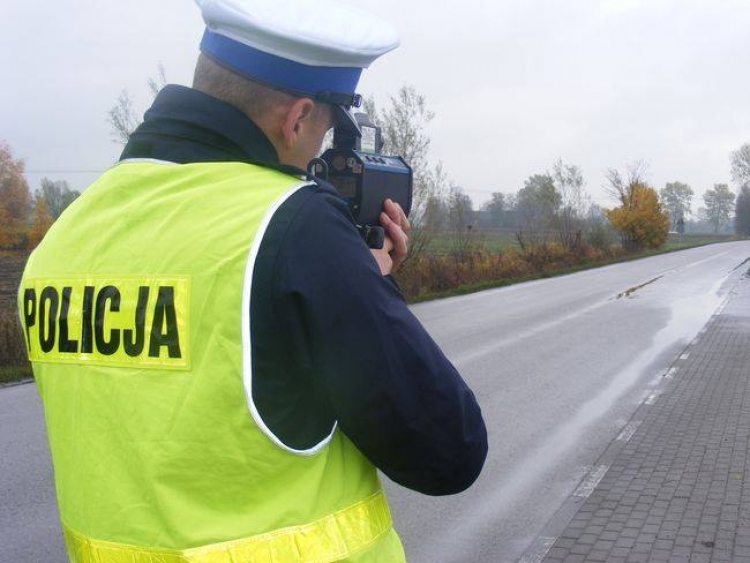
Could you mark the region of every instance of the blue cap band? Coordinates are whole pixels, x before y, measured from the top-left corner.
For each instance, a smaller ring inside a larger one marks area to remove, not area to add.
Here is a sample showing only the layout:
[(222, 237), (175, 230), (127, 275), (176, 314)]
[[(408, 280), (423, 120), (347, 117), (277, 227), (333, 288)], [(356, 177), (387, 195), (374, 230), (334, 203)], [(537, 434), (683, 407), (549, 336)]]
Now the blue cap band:
[(307, 65), (267, 53), (206, 29), (199, 48), (217, 62), (246, 77), (297, 94), (308, 95), (312, 97), (324, 92), (331, 92), (353, 97), (362, 72), (362, 68), (317, 66)]

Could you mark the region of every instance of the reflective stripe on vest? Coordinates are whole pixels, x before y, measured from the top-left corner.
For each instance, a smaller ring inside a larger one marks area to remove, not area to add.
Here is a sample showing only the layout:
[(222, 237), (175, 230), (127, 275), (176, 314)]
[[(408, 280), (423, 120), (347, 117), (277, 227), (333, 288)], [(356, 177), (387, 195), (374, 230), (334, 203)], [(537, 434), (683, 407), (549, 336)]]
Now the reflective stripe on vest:
[(337, 561), (350, 556), (370, 545), (390, 529), (392, 522), (387, 503), (381, 491), (374, 495), (342, 510), (308, 524), (280, 529), (248, 538), (184, 550), (150, 549), (87, 538), (63, 524), (66, 546), (74, 561), (89, 563), (213, 563), (232, 561), (248, 563), (323, 563)]

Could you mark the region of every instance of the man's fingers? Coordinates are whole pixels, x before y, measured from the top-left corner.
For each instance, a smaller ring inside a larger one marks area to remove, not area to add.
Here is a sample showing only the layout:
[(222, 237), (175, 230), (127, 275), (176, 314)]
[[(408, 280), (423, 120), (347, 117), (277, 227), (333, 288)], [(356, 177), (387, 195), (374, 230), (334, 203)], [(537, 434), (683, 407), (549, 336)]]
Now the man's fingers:
[(394, 243), (390, 236), (386, 235), (384, 239), (383, 248), (381, 249), (387, 253), (391, 253), (393, 251), (394, 247)]
[(385, 203), (386, 209), (391, 219), (400, 226), (405, 233), (409, 231), (411, 227), (410, 223), (405, 213), (399, 204), (388, 198)]
[(377, 263), (382, 275), (389, 275), (393, 268), (393, 261), (390, 254), (383, 249), (370, 249)]
[(408, 233), (411, 228), (410, 223), (405, 213), (399, 204), (390, 199), (386, 199), (384, 203), (384, 210), (392, 221), (398, 224), (405, 233)]
[(382, 213), (380, 218), (382, 226), (386, 229), (386, 239), (391, 241), (394, 257), (394, 261), (398, 264), (405, 258), (408, 252), (408, 236), (403, 230), (400, 225), (393, 221), (390, 216), (385, 213)]
[[(385, 238), (384, 247), (392, 258), (392, 265), (391, 270), (395, 269), (406, 259), (408, 252), (408, 237), (407, 233), (410, 228), (410, 224), (403, 211), (399, 205), (388, 198), (384, 203), (384, 209), (380, 216), (380, 222), (385, 231)], [(381, 271), (384, 270), (381, 263)]]
[(387, 236), (393, 239), (394, 245), (397, 249), (400, 241), (408, 242), (408, 236), (397, 222), (394, 221), (390, 216), (385, 213), (381, 213), (380, 219), (381, 225), (385, 228)]
[(401, 227), (392, 222), (390, 227), (388, 230), (389, 237), (393, 240), (394, 251), (398, 258), (404, 258), (408, 252), (408, 237)]

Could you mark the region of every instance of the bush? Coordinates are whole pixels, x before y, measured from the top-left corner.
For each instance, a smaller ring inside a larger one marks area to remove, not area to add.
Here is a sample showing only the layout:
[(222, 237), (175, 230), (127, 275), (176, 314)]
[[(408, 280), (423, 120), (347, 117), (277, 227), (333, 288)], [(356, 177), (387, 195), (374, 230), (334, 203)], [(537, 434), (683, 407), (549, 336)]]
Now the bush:
[(610, 225), (605, 221), (590, 221), (587, 226), (586, 238), (586, 242), (589, 246), (604, 252), (609, 251), (615, 241), (614, 233)]
[(623, 246), (629, 250), (637, 250), (645, 248), (657, 248), (663, 245), (667, 238), (670, 221), (662, 206), (654, 189), (644, 183), (632, 183), (622, 197), (622, 206), (605, 211), (614, 228), (621, 232)]
[(22, 329), (18, 318), (14, 313), (0, 312), (0, 383), (19, 380), (24, 378), (31, 377), (31, 368), (27, 358)]
[(552, 275), (556, 273), (595, 262), (603, 261), (616, 255), (616, 251), (607, 251), (583, 245), (580, 249), (570, 250), (557, 243), (549, 243), (541, 245), (529, 246), (523, 251), (510, 249), (499, 252), (489, 252), (485, 250), (478, 250), (467, 254), (460, 260), (450, 254), (424, 254), (406, 263), (404, 268), (396, 273), (396, 278), (402, 291), (408, 300), (418, 300), (426, 296), (451, 292), (463, 287), (476, 287), (486, 285), (501, 285), (506, 282), (533, 277)]

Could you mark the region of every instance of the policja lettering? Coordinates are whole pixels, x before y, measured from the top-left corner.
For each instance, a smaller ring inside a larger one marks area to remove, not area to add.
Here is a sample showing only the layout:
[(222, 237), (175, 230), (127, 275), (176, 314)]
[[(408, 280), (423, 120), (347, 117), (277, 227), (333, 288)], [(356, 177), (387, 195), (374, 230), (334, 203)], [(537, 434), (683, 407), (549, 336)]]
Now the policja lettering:
[(20, 307), (30, 357), (36, 361), (43, 361), (127, 365), (137, 364), (142, 367), (187, 367), (186, 343), (181, 340), (187, 333), (188, 283), (185, 279), (163, 280), (148, 280), (148, 284), (129, 279), (96, 281), (88, 279), (63, 281), (33, 280), (24, 283)]

